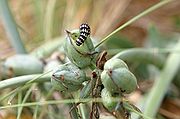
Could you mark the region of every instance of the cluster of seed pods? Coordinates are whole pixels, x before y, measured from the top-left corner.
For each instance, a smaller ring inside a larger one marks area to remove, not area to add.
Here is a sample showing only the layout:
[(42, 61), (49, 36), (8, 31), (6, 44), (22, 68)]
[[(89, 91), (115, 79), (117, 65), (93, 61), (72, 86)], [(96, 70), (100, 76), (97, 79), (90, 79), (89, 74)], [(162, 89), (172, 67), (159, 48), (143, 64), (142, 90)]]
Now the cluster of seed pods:
[[(95, 64), (97, 57), (94, 46), (90, 37), (90, 27), (86, 24), (82, 24), (79, 30), (66, 31), (67, 35), (64, 46), (64, 50), (70, 62), (65, 64), (61, 65), (58, 70), (55, 71), (52, 76), (52, 84), (59, 90), (65, 92), (69, 92), (76, 91), (80, 89), (81, 89), (80, 97), (83, 98), (87, 98), (91, 93), (96, 83), (96, 80), (90, 80), (84, 86), (83, 83), (88, 79), (85, 73), (85, 68), (90, 67), (90, 66)], [(104, 89), (101, 90), (101, 95), (103, 103), (106, 108), (111, 111), (115, 109), (117, 102), (113, 102), (112, 100), (112, 96), (119, 94), (128, 94), (132, 92), (136, 89), (137, 85), (137, 81), (135, 76), (131, 73), (128, 67), (125, 62), (120, 59), (116, 59), (114, 58), (107, 61), (106, 61), (104, 65), (99, 74), (100, 79)], [(98, 67), (95, 67), (95, 71), (99, 71)]]

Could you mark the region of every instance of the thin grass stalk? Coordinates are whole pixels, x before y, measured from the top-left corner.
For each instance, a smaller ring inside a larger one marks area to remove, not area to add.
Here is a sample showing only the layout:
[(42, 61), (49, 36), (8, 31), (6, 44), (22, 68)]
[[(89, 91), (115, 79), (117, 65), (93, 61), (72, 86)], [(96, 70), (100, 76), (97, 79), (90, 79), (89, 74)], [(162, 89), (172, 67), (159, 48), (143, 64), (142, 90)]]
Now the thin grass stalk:
[[(15, 104), (3, 106), (0, 107), (0, 111), (1, 109), (14, 108), (23, 106), (26, 107), (39, 105), (40, 106), (45, 105), (49, 105), (64, 104), (77, 103), (79, 101), (82, 103), (91, 102), (89, 101), (96, 102), (102, 102), (102, 99), (100, 98), (86, 98), (84, 99), (80, 99), (82, 100), (76, 99), (65, 99), (61, 100), (63, 99), (57, 100), (42, 101), (41, 102), (37, 101), (39, 102), (30, 102), (22, 104)], [(114, 98), (113, 102), (114, 101), (119, 101), (119, 98)]]
[(7, 0), (1, 0), (0, 3), (0, 14), (4, 27), (9, 38), (9, 40), (11, 43), (11, 44), (14, 48), (16, 52), (16, 53), (20, 53), (23, 54), (27, 53), (27, 52), (22, 42), (19, 32), (18, 32), (16, 23), (11, 12), (9, 7), (8, 2)]
[(132, 23), (144, 16), (148, 14), (149, 13), (150, 13), (155, 10), (170, 2), (174, 1), (172, 0), (162, 0), (162, 1), (149, 8), (136, 16), (125, 23), (115, 30), (108, 35), (99, 42), (95, 47), (96, 48), (100, 46), (100, 45), (106, 41), (112, 36), (116, 33), (118, 32)]
[[(18, 104), (21, 104), (22, 100), (22, 91), (18, 93)], [(21, 111), (21, 107), (18, 107), (17, 115), (17, 119), (20, 119), (21, 113), (22, 109)]]
[(45, 1), (37, 0), (33, 0), (34, 10), (34, 12), (35, 16), (34, 14), (36, 22), (36, 27), (39, 41), (41, 39), (44, 39), (43, 25), (44, 15), (44, 10), (45, 8), (44, 7)]
[(35, 108), (33, 111), (34, 111), (33, 114), (33, 119), (37, 119), (38, 112), (39, 110), (39, 106), (37, 104)]
[(89, 118), (89, 112), (87, 104), (80, 104), (79, 107), (79, 109), (81, 113), (82, 119), (86, 119)]
[[(177, 53), (172, 53), (169, 55), (164, 67), (161, 73), (157, 79), (156, 79), (154, 84), (152, 90), (151, 90), (146, 102), (144, 114), (150, 117), (154, 118), (157, 113), (159, 108), (166, 93), (174, 77), (178, 71), (178, 69), (180, 66), (180, 51), (179, 53), (175, 52)], [(176, 45), (174, 49), (176, 50), (180, 50), (180, 38), (179, 41), (177, 45)]]
[[(36, 85), (37, 84), (33, 84), (30, 89), (26, 92), (25, 96), (22, 101), (23, 102), (18, 103), (20, 104), (24, 104), (28, 98), (30, 94)], [(22, 118), (20, 117), (23, 109), (23, 105), (22, 107), (19, 107), (18, 110), (17, 119), (18, 119)]]
[(73, 0), (67, 0), (66, 3), (66, 4), (63, 16), (61, 32), (63, 33), (65, 28), (68, 28), (72, 26), (72, 19), (75, 18), (75, 14), (77, 13), (77, 7), (78, 7), (75, 3), (77, 2)]
[(30, 85), (27, 85), (23, 87), (24, 88), (19, 87), (11, 91), (4, 95), (0, 98), (0, 102), (3, 100), (8, 99), (6, 98), (10, 97), (8, 100), (8, 104), (10, 104), (12, 98), (13, 99), (17, 94), (17, 93), (30, 87)]
[(45, 26), (44, 30), (45, 40), (47, 41), (51, 39), (52, 38), (53, 24), (54, 11), (56, 2), (56, 0), (48, 0), (47, 5), (45, 16), (44, 23), (44, 28)]

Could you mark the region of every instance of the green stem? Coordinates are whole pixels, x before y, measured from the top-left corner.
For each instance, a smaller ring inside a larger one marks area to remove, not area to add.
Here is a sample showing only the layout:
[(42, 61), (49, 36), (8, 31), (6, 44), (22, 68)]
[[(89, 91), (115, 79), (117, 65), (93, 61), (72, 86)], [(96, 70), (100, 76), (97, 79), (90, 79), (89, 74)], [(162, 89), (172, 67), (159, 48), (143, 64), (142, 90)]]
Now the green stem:
[(136, 62), (150, 64), (152, 64), (161, 69), (163, 66), (165, 62), (165, 58), (161, 55), (156, 53), (158, 53), (156, 49), (155, 51), (142, 48), (133, 48), (131, 49), (125, 50), (117, 54), (113, 57), (111, 58), (119, 58), (128, 62), (134, 62), (132, 63)]
[(35, 27), (36, 25), (37, 30), (37, 34), (38, 34), (40, 38), (37, 39), (45, 39), (41, 36), (43, 36), (43, 27), (44, 13), (45, 9), (44, 4), (46, 1), (32, 0), (32, 2), (34, 6), (32, 7), (34, 7), (33, 10), (35, 11), (33, 11), (36, 22)]
[(33, 114), (33, 119), (37, 119), (37, 117), (39, 109), (39, 105), (36, 105), (35, 109), (32, 111), (34, 111)]
[[(8, 99), (10, 103), (10, 101), (12, 101), (10, 100), (15, 97), (16, 94), (17, 96), (17, 93), (26, 89), (30, 87), (32, 85), (25, 85), (27, 86), (19, 87), (9, 92), (5, 95), (0, 98), (0, 102), (5, 99), (9, 97), (10, 96), (12, 96)], [(11, 97), (12, 97), (12, 98), (11, 98)]]
[(87, 104), (80, 104), (79, 106), (81, 113), (81, 114), (82, 117), (80, 118), (85, 119), (89, 118), (89, 112)]
[(162, 1), (149, 8), (138, 15), (131, 19), (127, 22), (125, 23), (121, 26), (108, 35), (99, 42), (101, 43), (99, 43), (94, 47), (97, 48), (98, 47), (103, 43), (109, 39), (107, 38), (109, 38), (114, 35), (114, 34), (118, 32), (122, 29), (134, 22), (140, 18), (155, 10), (168, 3), (174, 0), (162, 0)]
[(11, 12), (9, 7), (8, 2), (7, 0), (1, 0), (0, 3), (0, 15), (5, 28), (7, 34), (12, 45), (18, 54), (19, 53), (27, 53), (26, 49), (25, 49), (21, 39), (20, 36), (20, 35), (17, 29), (17, 26)]
[[(18, 104), (21, 104), (22, 100), (22, 92), (19, 92), (18, 95)], [(20, 119), (21, 113), (22, 109), (21, 111), (21, 107), (18, 107), (17, 115), (17, 119)]]
[[(40, 101), (36, 102), (30, 102), (22, 104), (18, 104), (10, 105), (2, 106), (1, 105), (0, 110), (3, 109), (9, 108), (22, 107), (20, 106), (26, 107), (31, 106), (35, 106), (39, 105), (40, 106), (45, 105), (62, 104), (76, 103), (80, 100), (78, 99), (62, 99), (64, 100), (60, 99), (62, 100), (56, 100), (42, 101), (38, 102)], [(90, 101), (97, 102), (102, 102), (101, 98), (87, 98), (80, 101), (83, 103), (85, 103)], [(116, 99), (119, 100), (119, 99), (120, 98)]]
[[(32, 75), (28, 75), (16, 77), (8, 79), (1, 81), (0, 82), (0, 90), (3, 89), (10, 87), (22, 85), (27, 83), (28, 82), (34, 83), (35, 82), (45, 82), (50, 81), (51, 77), (51, 75), (46, 75), (42, 76), (42, 74), (34, 74)], [(39, 77), (35, 80), (33, 80), (35, 77)], [(34, 81), (32, 82), (31, 82), (32, 80)]]
[[(150, 92), (148, 99), (147, 97), (146, 105), (145, 109), (144, 114), (150, 117), (154, 117), (156, 114), (163, 99), (163, 98), (167, 91), (171, 82), (178, 71), (178, 69), (180, 65), (180, 52), (178, 53), (172, 53), (169, 55), (164, 67), (161, 73), (155, 82), (151, 91)], [(176, 50), (180, 50), (180, 39), (177, 45), (176, 45), (174, 49)]]
[[(19, 102), (19, 104), (24, 104), (28, 98), (32, 90), (35, 88), (36, 84), (32, 85), (30, 89), (26, 92), (25, 96), (22, 101), (23, 102)], [(20, 117), (23, 109), (23, 106), (18, 108), (18, 112), (17, 119), (18, 119), (22, 118)], [(22, 93), (21, 91), (20, 93)]]
[(45, 43), (45, 44), (34, 50), (31, 54), (32, 55), (33, 55), (39, 58), (46, 57), (48, 56), (58, 48), (63, 45), (63, 41), (64, 37), (58, 37), (50, 41)]
[(56, 0), (48, 0), (47, 5), (46, 11), (47, 10), (45, 15), (44, 22), (44, 26), (45, 26), (44, 30), (45, 40), (47, 41), (51, 39), (52, 37), (53, 23), (53, 19), (54, 11), (56, 3)]

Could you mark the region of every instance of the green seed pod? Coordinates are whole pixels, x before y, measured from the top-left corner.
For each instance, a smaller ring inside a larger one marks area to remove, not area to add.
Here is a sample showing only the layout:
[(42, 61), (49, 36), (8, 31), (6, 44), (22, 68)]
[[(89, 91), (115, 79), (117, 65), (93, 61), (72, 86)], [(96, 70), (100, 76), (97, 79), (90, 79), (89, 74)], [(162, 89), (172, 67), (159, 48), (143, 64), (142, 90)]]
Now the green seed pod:
[(111, 112), (114, 110), (115, 110), (116, 104), (117, 106), (118, 101), (113, 100), (113, 98), (110, 92), (105, 88), (101, 91), (102, 102), (105, 107)]
[(82, 84), (85, 80), (86, 82), (86, 77), (85, 72), (81, 70), (77, 67), (71, 63), (67, 63), (65, 64), (60, 66), (52, 75), (51, 81), (54, 87), (60, 90), (61, 91), (65, 91), (69, 92), (76, 91), (82, 87)]
[(114, 93), (127, 93), (127, 94), (132, 92), (136, 89), (137, 83), (136, 77), (126, 68), (121, 68), (113, 69), (109, 68), (111, 69), (107, 69), (102, 72), (101, 77), (102, 82), (105, 88), (113, 94)]
[(109, 60), (105, 63), (104, 68), (104, 70), (114, 69), (119, 68), (127, 68), (128, 70), (128, 67), (126, 63), (122, 60), (120, 59), (116, 59), (114, 58)]
[(82, 45), (78, 46), (76, 43), (77, 38), (78, 40), (79, 34), (80, 36), (79, 30), (74, 30), (72, 31), (66, 31), (67, 33), (66, 42), (65, 40), (64, 49), (65, 51), (67, 56), (71, 62), (80, 68), (84, 68), (90, 65), (91, 65), (92, 61), (96, 58), (93, 57), (95, 57), (94, 53), (95, 55), (95, 49), (90, 37), (88, 36), (87, 38)]
[(15, 55), (10, 57), (5, 61), (3, 66), (6, 71), (8, 76), (12, 77), (14, 76), (25, 75), (29, 74), (42, 73), (43, 71), (43, 64), (40, 60), (33, 56), (24, 54), (20, 54), (22, 55)]

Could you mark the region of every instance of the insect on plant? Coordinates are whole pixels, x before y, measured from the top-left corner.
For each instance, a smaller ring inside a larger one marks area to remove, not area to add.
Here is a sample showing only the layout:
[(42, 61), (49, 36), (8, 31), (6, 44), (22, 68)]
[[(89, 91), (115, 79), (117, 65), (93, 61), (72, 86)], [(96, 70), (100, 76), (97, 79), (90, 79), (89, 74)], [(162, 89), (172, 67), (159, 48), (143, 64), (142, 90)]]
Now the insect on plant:
[[(79, 101), (71, 109), (71, 111), (77, 107), (84, 100), (82, 99), (90, 98), (94, 99), (91, 106), (91, 112), (88, 117), (91, 119), (95, 118), (98, 119), (100, 116), (102, 105), (103, 103), (103, 107), (107, 109), (107, 111), (117, 117), (121, 114), (124, 119), (129, 119), (129, 110), (124, 107), (128, 105), (137, 111), (129, 102), (124, 102), (121, 100), (125, 98), (124, 94), (128, 94), (132, 92), (136, 89), (137, 85), (136, 77), (130, 72), (128, 67), (125, 62), (120, 59), (114, 58), (116, 59), (111, 59), (107, 60), (106, 58), (107, 52), (105, 51), (99, 53), (95, 50), (94, 45), (90, 37), (90, 27), (86, 22), (80, 25), (79, 29), (70, 31), (66, 30), (67, 36), (65, 41), (64, 48), (66, 54), (70, 61), (67, 63), (60, 66), (58, 70), (53, 73), (52, 78), (52, 83), (60, 92), (77, 93), (79, 89)], [(91, 74), (92, 75), (88, 76), (87, 68), (91, 68)], [(98, 98), (102, 98), (101, 104), (98, 99)], [(113, 101), (114, 96), (117, 100)]]
[(76, 41), (76, 45), (78, 46), (82, 45), (87, 38), (90, 34), (90, 27), (87, 23), (83, 23), (82, 25), (81, 23), (79, 30), (80, 34)]

